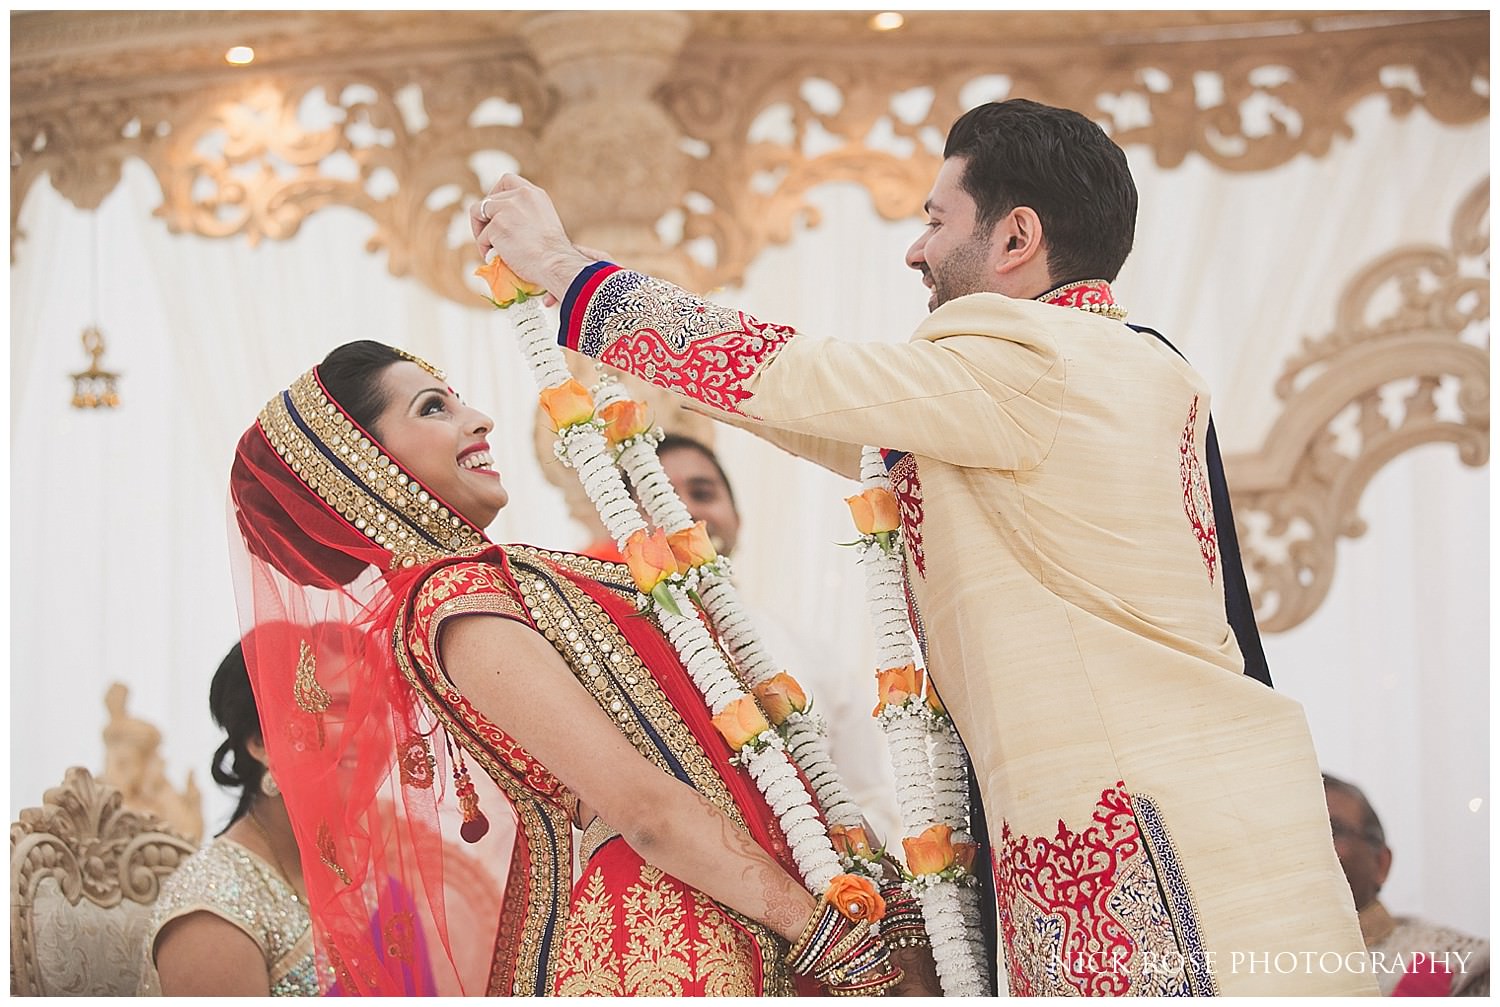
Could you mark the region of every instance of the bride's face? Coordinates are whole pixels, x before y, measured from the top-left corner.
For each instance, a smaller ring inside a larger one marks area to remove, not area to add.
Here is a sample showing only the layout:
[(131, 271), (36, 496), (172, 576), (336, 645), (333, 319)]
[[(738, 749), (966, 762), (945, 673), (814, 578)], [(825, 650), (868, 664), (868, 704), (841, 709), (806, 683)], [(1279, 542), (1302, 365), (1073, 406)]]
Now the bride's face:
[(495, 425), (489, 417), (464, 403), (445, 384), (414, 363), (402, 361), (385, 369), (380, 379), (387, 396), (386, 406), (373, 425), (384, 450), (427, 488), (480, 530), (486, 528), (509, 500), (485, 438)]

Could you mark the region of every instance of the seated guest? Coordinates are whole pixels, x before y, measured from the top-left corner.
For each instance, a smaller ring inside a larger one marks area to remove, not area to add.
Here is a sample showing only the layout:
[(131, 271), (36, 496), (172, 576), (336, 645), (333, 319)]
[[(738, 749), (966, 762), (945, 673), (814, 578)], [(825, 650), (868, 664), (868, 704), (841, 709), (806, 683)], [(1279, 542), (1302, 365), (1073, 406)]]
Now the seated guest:
[(211, 715), (228, 736), (214, 755), (211, 772), (216, 783), (241, 792), (229, 825), (164, 881), (149, 925), (141, 994), (216, 996), (277, 996), (318, 995), (319, 988), (300, 857), (284, 803), (269, 768), (260, 723), (240, 643), (235, 645), (219, 666), (208, 691)]
[(1393, 858), (1379, 818), (1360, 788), (1325, 773), (1323, 777), (1335, 848), (1351, 888), (1374, 974), (1384, 996), (1489, 996), (1488, 941), (1411, 916), (1393, 916), (1377, 897), (1388, 875)]

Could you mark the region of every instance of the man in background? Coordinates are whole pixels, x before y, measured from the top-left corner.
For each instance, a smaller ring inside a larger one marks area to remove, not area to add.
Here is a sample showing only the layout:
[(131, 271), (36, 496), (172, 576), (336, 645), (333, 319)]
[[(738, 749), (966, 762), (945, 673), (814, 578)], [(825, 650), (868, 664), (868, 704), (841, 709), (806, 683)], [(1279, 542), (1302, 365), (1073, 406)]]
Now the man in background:
[(1488, 941), (1411, 916), (1393, 916), (1377, 897), (1389, 874), (1392, 858), (1380, 820), (1363, 792), (1353, 784), (1325, 773), (1323, 778), (1335, 848), (1352, 892), (1374, 973), (1384, 996), (1489, 996)]

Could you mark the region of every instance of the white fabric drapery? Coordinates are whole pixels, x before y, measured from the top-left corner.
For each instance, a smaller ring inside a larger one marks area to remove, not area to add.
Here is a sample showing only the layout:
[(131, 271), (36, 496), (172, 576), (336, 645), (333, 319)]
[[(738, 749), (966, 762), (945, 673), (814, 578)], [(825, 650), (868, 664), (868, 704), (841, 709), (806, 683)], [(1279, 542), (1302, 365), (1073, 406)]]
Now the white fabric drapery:
[[(41, 182), (26, 199), (12, 275), (11, 811), (36, 803), (69, 764), (102, 765), (103, 690), (115, 679), (132, 687), (131, 711), (161, 726), (171, 780), (195, 771), (215, 831), (231, 805), (208, 781), (207, 762), (220, 737), (207, 716), (208, 679), (237, 634), (225, 543), (227, 474), (235, 442), (265, 401), (338, 343), (366, 336), (399, 345), (443, 365), (457, 389), (498, 421), (491, 442), (513, 501), (490, 530), (492, 537), (570, 549), (585, 544), (531, 450), (535, 393), (503, 320), (479, 300), (468, 310), (387, 273), (383, 259), (362, 251), (371, 224), (348, 209), (320, 210), (289, 241), (258, 245), (169, 234), (151, 213), (161, 196), (144, 166), (134, 162), (96, 215), (100, 242), (97, 319), (89, 301), (92, 221)], [(1488, 471), (1463, 468), (1450, 447), (1428, 446), (1396, 460), (1373, 482), (1361, 506), (1369, 533), (1341, 544), (1333, 591), (1311, 620), (1265, 642), (1278, 688), (1304, 703), (1324, 767), (1365, 787), (1383, 817), (1396, 860), (1384, 899), (1391, 908), (1488, 934), (1488, 634)], [(1115, 287), (1133, 322), (1155, 326), (1186, 353), (1215, 389), (1214, 412), (1225, 452), (1253, 451), (1278, 414), (1272, 384), (1301, 339), (1328, 331), (1341, 287), (1375, 256), (1418, 241), (1445, 247), (1454, 207), (1488, 172), (1488, 123), (1446, 128), (1419, 111), (1397, 121), (1380, 98), (1353, 110), (1354, 136), (1318, 160), (1304, 155), (1271, 172), (1226, 174), (1197, 159), (1165, 172), (1142, 150), (1130, 151), (1142, 199), (1135, 251)], [(716, 441), (745, 520), (735, 566), (749, 605), (838, 657), (856, 699), (826, 702), (862, 715), (872, 703), (872, 663), (859, 584), (844, 498), (855, 487), (729, 428)], [(924, 316), (926, 295), (901, 258), (919, 223), (880, 221), (856, 186), (831, 184), (814, 192), (824, 223), (761, 255), (741, 285), (714, 296), (799, 329), (864, 340), (903, 340)], [(73, 411), (67, 374), (86, 365), (77, 334), (97, 320), (110, 346), (104, 364), (123, 372), (120, 410)], [(879, 739), (863, 719), (852, 731)]]

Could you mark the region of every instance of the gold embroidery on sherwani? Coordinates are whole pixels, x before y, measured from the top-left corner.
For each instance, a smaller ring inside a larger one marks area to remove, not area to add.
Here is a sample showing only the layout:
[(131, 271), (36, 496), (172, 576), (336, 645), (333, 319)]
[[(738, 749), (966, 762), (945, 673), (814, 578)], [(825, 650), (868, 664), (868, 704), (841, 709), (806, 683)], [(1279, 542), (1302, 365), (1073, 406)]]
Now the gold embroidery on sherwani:
[(757, 993), (753, 972), (749, 966), (751, 960), (759, 957), (753, 941), (729, 921), (715, 902), (694, 890), (693, 897), (698, 935), (694, 947), (698, 976), (703, 984), (702, 996), (753, 996)]
[(616, 956), (613, 941), (615, 907), (606, 889), (602, 870), (596, 869), (590, 872), (581, 896), (572, 906), (559, 959), (557, 996), (619, 996), (623, 994), (620, 962)]
[(660, 870), (649, 865), (642, 865), (639, 876), (640, 880), (626, 891), (623, 902), (625, 909), (625, 929), (628, 935), (622, 963), (624, 967), (624, 990), (626, 996), (666, 996), (681, 995), (684, 987), (692, 978), (684, 908), (680, 894)]

